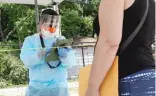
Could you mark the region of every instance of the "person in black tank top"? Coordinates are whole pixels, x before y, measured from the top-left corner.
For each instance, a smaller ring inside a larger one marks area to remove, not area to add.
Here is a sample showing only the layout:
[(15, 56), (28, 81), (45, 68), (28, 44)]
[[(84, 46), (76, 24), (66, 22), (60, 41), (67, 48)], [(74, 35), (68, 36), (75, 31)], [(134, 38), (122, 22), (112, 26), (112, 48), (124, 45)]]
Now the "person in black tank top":
[[(145, 22), (143, 26), (137, 35), (124, 52), (120, 55), (119, 62), (119, 70), (120, 78), (124, 77), (133, 73), (146, 69), (150, 69), (155, 68), (155, 63), (154, 59), (152, 55), (152, 50), (151, 46), (154, 41), (155, 31), (155, 3), (153, 0), (149, 0), (149, 12)], [(123, 33), (122, 40), (120, 44), (121, 46), (125, 40), (131, 35), (134, 30), (138, 25), (138, 23), (142, 18), (143, 14), (144, 15), (146, 3), (146, 0), (136, 0), (135, 2), (129, 9), (125, 10), (124, 14), (123, 29)]]
[[(149, 2), (149, 8), (147, 17), (144, 23), (144, 24), (139, 32), (136, 36), (124, 51), (119, 56), (119, 92), (120, 96), (155, 96), (155, 61), (152, 55), (152, 49), (151, 45), (154, 43), (155, 29), (155, 1), (153, 0), (148, 0)], [(147, 0), (135, 0), (135, 1), (132, 6), (124, 11), (123, 28), (122, 34), (122, 38), (120, 43), (119, 48), (120, 49), (121, 46), (133, 32), (138, 25), (142, 18), (145, 12), (145, 7), (147, 4)], [(99, 35), (100, 29), (98, 16), (94, 18), (93, 25), (93, 31), (98, 35)], [(118, 50), (117, 54), (119, 54), (120, 50)]]

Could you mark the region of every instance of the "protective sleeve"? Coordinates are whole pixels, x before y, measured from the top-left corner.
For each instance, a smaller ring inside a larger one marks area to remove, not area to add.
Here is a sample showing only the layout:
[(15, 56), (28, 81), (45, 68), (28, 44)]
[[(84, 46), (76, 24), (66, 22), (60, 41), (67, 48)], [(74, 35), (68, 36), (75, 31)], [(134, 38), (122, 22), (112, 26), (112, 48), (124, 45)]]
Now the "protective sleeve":
[(77, 63), (76, 52), (72, 49), (69, 51), (68, 52), (66, 57), (59, 57), (61, 62), (61, 65), (64, 67), (71, 67), (77, 65)]
[(29, 37), (26, 37), (28, 38), (25, 38), (23, 45), (21, 49), (20, 58), (23, 62), (27, 69), (28, 68), (29, 69), (39, 65), (42, 64), (44, 64), (45, 60), (44, 58), (46, 57), (39, 58), (38, 56), (38, 52), (41, 50), (33, 49), (34, 47), (32, 45), (31, 39), (33, 38)]

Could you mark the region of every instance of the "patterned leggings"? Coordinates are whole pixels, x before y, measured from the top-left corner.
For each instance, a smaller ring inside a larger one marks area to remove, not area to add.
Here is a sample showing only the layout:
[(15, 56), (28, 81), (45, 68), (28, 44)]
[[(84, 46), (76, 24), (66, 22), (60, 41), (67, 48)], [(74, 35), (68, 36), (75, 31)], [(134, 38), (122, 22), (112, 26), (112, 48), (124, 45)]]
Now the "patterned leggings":
[(156, 91), (155, 90), (155, 83), (156, 71), (153, 69), (149, 69), (141, 71), (140, 71), (131, 75), (128, 76), (121, 79), (119, 85), (119, 92), (120, 96), (155, 96)]

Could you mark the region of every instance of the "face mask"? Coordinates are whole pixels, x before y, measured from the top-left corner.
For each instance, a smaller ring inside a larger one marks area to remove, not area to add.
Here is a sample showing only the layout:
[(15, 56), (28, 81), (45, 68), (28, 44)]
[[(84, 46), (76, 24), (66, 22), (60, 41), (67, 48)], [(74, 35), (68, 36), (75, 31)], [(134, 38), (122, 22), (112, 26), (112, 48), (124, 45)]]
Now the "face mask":
[(54, 33), (50, 33), (50, 32), (43, 29), (41, 32), (44, 37), (47, 38), (54, 38), (55, 36), (55, 34)]
[(59, 34), (59, 30), (56, 30), (56, 32), (52, 33), (43, 29), (42, 30), (41, 32), (42, 34), (45, 38), (54, 38), (58, 36)]

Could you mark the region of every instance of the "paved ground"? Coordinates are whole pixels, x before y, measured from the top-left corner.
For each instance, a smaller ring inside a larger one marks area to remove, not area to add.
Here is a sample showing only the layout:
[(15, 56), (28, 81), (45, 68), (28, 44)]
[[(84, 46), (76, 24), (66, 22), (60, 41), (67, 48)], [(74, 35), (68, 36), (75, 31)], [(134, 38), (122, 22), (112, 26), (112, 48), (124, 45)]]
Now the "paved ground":
[[(24, 96), (26, 88), (27, 87), (15, 87), (17, 88), (12, 88), (0, 89), (0, 96)], [(76, 82), (71, 82), (70, 84), (69, 82), (69, 86), (70, 94), (72, 96), (79, 96), (78, 93), (78, 83)]]

